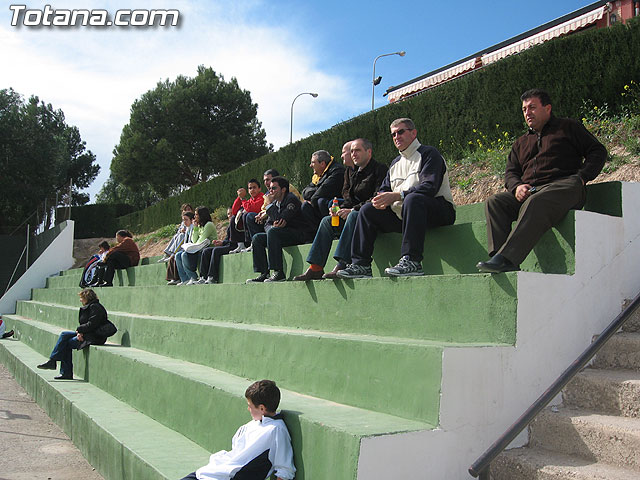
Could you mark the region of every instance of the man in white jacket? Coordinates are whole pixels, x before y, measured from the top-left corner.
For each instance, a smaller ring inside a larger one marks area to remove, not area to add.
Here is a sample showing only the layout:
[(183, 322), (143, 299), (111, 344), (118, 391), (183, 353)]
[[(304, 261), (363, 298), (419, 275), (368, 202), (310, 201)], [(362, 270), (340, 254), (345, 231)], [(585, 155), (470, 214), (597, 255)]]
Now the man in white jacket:
[(447, 166), (442, 156), (434, 147), (423, 145), (417, 140), (417, 131), (412, 120), (407, 118), (393, 120), (390, 127), (392, 137), (400, 155), (393, 160), (377, 195), (360, 209), (352, 242), (352, 262), (346, 269), (336, 272), (339, 278), (364, 278), (372, 276), (371, 266), (374, 243), (378, 232), (402, 232), (401, 258), (396, 266), (385, 269), (386, 274), (392, 276), (411, 276), (424, 275), (421, 262), (423, 258), (424, 240), (427, 228), (453, 224), (455, 220), (455, 208), (450, 188)]

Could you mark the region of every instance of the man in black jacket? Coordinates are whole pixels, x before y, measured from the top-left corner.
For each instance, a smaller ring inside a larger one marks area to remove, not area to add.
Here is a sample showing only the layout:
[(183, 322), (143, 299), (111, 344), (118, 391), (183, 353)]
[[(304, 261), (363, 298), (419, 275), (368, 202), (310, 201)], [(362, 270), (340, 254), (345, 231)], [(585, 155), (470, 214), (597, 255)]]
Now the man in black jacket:
[[(306, 260), (311, 265), (304, 274), (296, 276), (293, 280), (302, 281), (315, 280), (323, 278), (335, 280), (337, 271), (345, 268), (347, 264), (351, 263), (351, 242), (358, 213), (361, 207), (374, 196), (386, 175), (388, 168), (384, 165), (377, 162), (372, 158), (372, 142), (361, 138), (350, 142), (350, 157), (355, 166), (345, 168), (344, 181), (342, 193), (344, 200), (337, 213), (339, 220), (339, 226), (332, 226), (332, 216), (328, 215), (323, 218), (317, 231), (310, 251)], [(323, 269), (326, 263), (333, 239), (337, 236), (339, 241), (333, 257), (338, 261), (333, 271), (325, 274)]]
[(508, 191), (499, 193), (486, 200), (485, 207), (487, 225), (489, 260), (476, 265), (481, 272), (498, 273), (520, 270), (519, 266), (536, 244), (543, 234), (562, 219), (570, 209), (582, 208), (586, 200), (585, 182), (595, 179), (603, 167), (607, 157), (606, 149), (581, 123), (571, 119), (553, 117), (550, 96), (544, 90), (535, 89), (525, 92), (521, 97), (523, 114), (530, 131), (516, 140), (508, 157), (505, 175), (505, 186)]
[[(269, 192), (266, 196), (270, 202), (266, 210), (268, 217), (265, 227), (265, 233), (257, 233), (253, 238), (252, 243), (253, 267), (255, 272), (261, 274), (253, 279), (248, 279), (246, 283), (267, 282), (275, 282), (287, 280), (284, 273), (282, 247), (301, 244), (309, 241), (312, 233), (307, 220), (301, 211), (301, 202), (294, 194), (289, 191), (289, 181), (283, 177), (277, 176), (272, 179)], [(273, 270), (273, 274), (269, 275), (269, 270)]]
[(331, 205), (333, 198), (341, 196), (344, 174), (344, 167), (333, 159), (327, 151), (320, 150), (313, 153), (311, 157), (310, 166), (314, 172), (311, 183), (303, 189), (302, 194), (304, 201), (302, 205), (302, 211), (315, 231)]

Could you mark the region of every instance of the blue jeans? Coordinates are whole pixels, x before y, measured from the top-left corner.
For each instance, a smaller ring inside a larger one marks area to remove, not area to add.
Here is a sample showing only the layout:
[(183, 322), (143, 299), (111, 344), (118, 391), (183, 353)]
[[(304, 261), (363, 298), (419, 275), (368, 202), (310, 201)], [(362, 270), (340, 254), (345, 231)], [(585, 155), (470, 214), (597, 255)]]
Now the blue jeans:
[(53, 349), (49, 359), (61, 362), (60, 374), (64, 376), (73, 376), (72, 349), (78, 349), (81, 342), (78, 341), (76, 332), (68, 331), (62, 331), (60, 334), (56, 344)]
[(175, 254), (176, 268), (177, 266), (178, 274), (183, 283), (191, 279), (197, 280), (198, 276), (196, 271), (202, 251), (194, 253), (188, 253), (183, 250), (181, 250)]
[(254, 272), (261, 273), (267, 273), (271, 270), (278, 271), (283, 271), (283, 247), (302, 244), (305, 240), (305, 234), (303, 231), (287, 227), (272, 227), (266, 229), (267, 233), (259, 233), (254, 236), (252, 240), (252, 246), (253, 264)]
[(346, 221), (341, 219), (339, 227), (331, 227), (331, 215), (323, 218), (320, 224), (308, 255), (306, 261), (311, 264), (315, 264), (324, 267), (327, 260), (333, 239), (339, 235), (339, 241), (334, 254), (334, 258), (339, 262), (346, 264), (351, 263), (351, 241), (353, 237), (353, 231), (355, 227), (358, 211), (353, 210), (348, 216)]

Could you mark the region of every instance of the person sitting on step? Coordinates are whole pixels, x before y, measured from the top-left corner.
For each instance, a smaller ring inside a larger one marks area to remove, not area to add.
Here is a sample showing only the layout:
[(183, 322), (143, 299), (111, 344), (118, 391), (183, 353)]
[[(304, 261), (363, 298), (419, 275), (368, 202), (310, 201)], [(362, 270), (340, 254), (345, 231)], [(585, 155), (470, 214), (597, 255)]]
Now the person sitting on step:
[[(177, 285), (181, 282), (175, 259), (175, 255), (171, 255), (168, 260), (167, 265), (167, 270), (166, 275), (167, 285)], [(190, 242), (194, 226), (194, 222), (193, 222), (195, 215), (192, 211), (185, 211), (182, 216), (182, 223), (186, 228), (186, 235), (180, 246), (185, 243)]]
[(87, 288), (79, 293), (82, 306), (79, 311), (79, 325), (75, 332), (69, 331), (61, 332), (48, 361), (36, 367), (40, 369), (57, 370), (57, 361), (61, 361), (60, 376), (53, 377), (57, 380), (73, 380), (73, 373), (72, 350), (83, 348), (89, 344), (100, 345), (106, 343), (107, 337), (101, 335), (96, 332), (100, 327), (108, 323), (107, 311), (100, 303), (98, 297), (92, 289)]
[[(348, 153), (343, 152), (342, 157), (346, 166), (342, 195), (344, 200), (337, 213), (339, 221), (339, 226), (332, 226), (332, 220), (336, 219), (329, 214), (323, 218), (318, 229), (306, 260), (310, 265), (306, 272), (293, 278), (297, 281), (304, 281), (322, 279), (335, 279), (337, 271), (346, 268), (347, 264), (351, 264), (351, 243), (355, 224), (360, 208), (374, 196), (385, 177), (388, 169), (385, 165), (377, 163), (372, 157), (372, 144), (368, 140), (360, 138), (347, 143)], [(333, 271), (325, 274), (323, 269), (326, 263), (331, 247), (334, 237), (340, 238), (334, 254), (337, 263)], [(353, 162), (353, 167), (346, 164)]]
[[(175, 235), (172, 238), (165, 250), (162, 258), (158, 260), (158, 263), (166, 262), (179, 251), (182, 244), (187, 241), (193, 227), (189, 225), (185, 225), (184, 221), (179, 225)], [(189, 212), (193, 213), (193, 208), (190, 204), (186, 203), (181, 206), (181, 214), (183, 218), (185, 213)]]
[(386, 274), (392, 276), (415, 276), (424, 275), (421, 262), (423, 258), (424, 241), (427, 230), (434, 227), (453, 224), (455, 220), (455, 208), (449, 182), (447, 166), (444, 159), (438, 150), (432, 146), (422, 145), (417, 138), (417, 131), (412, 120), (407, 118), (400, 118), (393, 121), (390, 126), (391, 137), (400, 154), (393, 160), (377, 195), (360, 209), (356, 222), (352, 244), (352, 263), (336, 273), (339, 278), (360, 278), (373, 276), (371, 266), (375, 240), (379, 232), (397, 232), (402, 234), (400, 260), (397, 265), (385, 269)]
[(90, 285), (93, 287), (112, 287), (114, 275), (116, 269), (124, 269), (138, 265), (140, 258), (139, 250), (136, 244), (133, 240), (131, 232), (124, 230), (119, 230), (116, 234), (116, 240), (117, 244), (106, 252), (104, 261), (100, 262), (104, 268), (103, 273), (101, 272), (96, 275), (98, 278)]
[[(307, 220), (301, 211), (301, 202), (294, 194), (289, 191), (289, 181), (283, 177), (274, 177), (271, 182), (270, 192), (266, 196), (269, 202), (267, 209), (268, 218), (265, 228), (265, 233), (258, 233), (252, 238), (253, 270), (261, 274), (253, 279), (248, 279), (246, 283), (265, 282), (277, 282), (286, 280), (283, 263), (283, 247), (302, 244), (308, 241), (313, 234)], [(269, 275), (269, 270), (273, 270), (273, 275)]]
[(296, 470), (293, 460), (293, 452), (289, 432), (281, 414), (277, 413), (281, 395), (276, 383), (270, 380), (261, 380), (250, 385), (244, 393), (252, 420), (238, 429), (232, 439), (230, 451), (222, 450), (211, 455), (209, 463), (186, 476), (181, 480), (199, 480), (216, 479), (220, 480), (241, 479), (263, 480), (275, 475), (277, 480), (294, 480)]
[(205, 248), (202, 253), (200, 269), (201, 274), (200, 279), (195, 283), (202, 284), (217, 284), (219, 281), (219, 270), (222, 256), (230, 253), (230, 251), (237, 247), (237, 243), (231, 240), (231, 230), (232, 208), (227, 209), (227, 216), (230, 220), (230, 224), (227, 228), (226, 236), (224, 240), (214, 240), (212, 247)]
[(543, 234), (562, 219), (570, 209), (581, 209), (586, 200), (586, 183), (596, 178), (602, 169), (608, 156), (606, 148), (578, 121), (553, 116), (550, 96), (543, 90), (533, 89), (521, 94), (522, 111), (529, 129), (527, 133), (516, 140), (509, 155), (505, 172), (505, 186), (508, 191), (496, 194), (488, 198), (485, 204), (489, 260), (478, 262), (476, 266), (480, 272), (499, 273), (520, 270), (520, 264), (534, 247)]
[[(230, 221), (231, 233), (231, 238), (238, 243), (237, 248), (228, 253), (239, 253), (249, 247), (250, 241), (245, 241), (246, 221), (248, 213), (258, 214), (260, 211), (264, 202), (264, 194), (260, 189), (260, 185), (257, 179), (253, 178), (248, 181), (249, 198), (246, 200), (246, 190), (243, 188), (238, 190), (239, 195), (232, 206), (233, 216)], [(240, 197), (241, 191), (244, 192), (244, 197)]]
[(196, 209), (194, 218), (195, 226), (192, 232), (191, 241), (182, 245), (182, 249), (176, 253), (176, 264), (179, 276), (181, 281), (178, 285), (194, 284), (198, 278), (196, 271), (203, 249), (210, 245), (217, 238), (217, 233), (210, 214), (208, 208), (201, 206)]

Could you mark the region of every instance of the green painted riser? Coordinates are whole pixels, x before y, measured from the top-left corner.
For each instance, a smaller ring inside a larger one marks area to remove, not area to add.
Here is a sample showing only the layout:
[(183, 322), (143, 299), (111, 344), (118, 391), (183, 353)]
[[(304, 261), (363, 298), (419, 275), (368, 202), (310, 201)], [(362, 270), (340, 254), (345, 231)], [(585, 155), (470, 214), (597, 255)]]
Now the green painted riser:
[[(119, 332), (110, 342), (122, 343), (154, 353), (216, 368), (244, 378), (274, 377), (282, 387), (299, 392), (366, 409), (437, 424), (438, 420), (442, 352), (446, 344), (439, 344), (372, 337), (336, 335), (313, 332), (284, 331), (268, 328), (239, 325), (139, 317), (110, 313), (110, 319), (119, 326)], [(78, 322), (69, 314), (70, 308), (40, 305), (35, 308), (26, 308), (33, 303), (23, 301), (20, 315), (55, 325), (54, 338), (46, 338), (42, 341), (30, 340), (41, 354), (48, 355), (60, 329), (74, 330)], [(6, 316), (9, 326), (30, 338), (41, 332), (31, 333), (30, 323), (19, 317)], [(373, 398), (370, 394), (371, 385), (385, 385), (385, 389)]]
[(20, 342), (3, 342), (0, 346), (0, 361), (10, 370), (17, 380), (43, 409), (69, 436), (82, 453), (103, 477), (108, 480), (174, 480), (183, 476), (208, 460), (209, 452), (183, 436), (153, 421), (87, 382), (51, 381), (52, 371), (36, 371), (33, 366), (43, 361), (43, 357)]
[[(423, 267), (426, 274), (433, 275), (467, 273), (477, 273), (476, 263), (487, 258), (487, 240), (485, 223), (483, 219), (474, 222), (467, 221), (429, 231), (425, 239)], [(560, 274), (573, 274), (575, 270), (575, 214), (572, 210), (560, 224), (545, 234), (541, 240), (521, 266), (523, 270)], [(117, 271), (113, 281), (116, 286), (145, 286), (165, 284), (166, 264), (159, 264), (154, 261), (146, 265)], [(376, 244), (372, 265), (374, 276), (384, 276), (384, 269), (397, 263), (400, 249), (401, 238), (400, 234), (380, 234)], [(223, 256), (220, 273), (222, 283), (244, 283), (246, 279), (254, 277), (251, 253)], [(310, 249), (310, 244), (285, 248), (284, 259), (286, 275), (290, 279), (305, 271), (307, 267), (306, 257)], [(73, 269), (60, 276), (47, 278), (47, 288), (66, 288), (78, 286), (82, 269)], [(469, 219), (477, 217), (483, 204), (475, 204), (462, 211), (470, 211)], [(327, 262), (326, 271), (331, 270), (336, 263), (331, 256)], [(335, 250), (337, 239), (333, 244), (331, 252)], [(610, 193), (610, 188), (603, 191)]]
[[(123, 270), (116, 270), (113, 281), (115, 286), (156, 285), (166, 285), (166, 264), (156, 264), (144, 265)], [(77, 273), (57, 276), (47, 278), (47, 288), (68, 288), (75, 287), (80, 290), (79, 284), (82, 272), (81, 270), (75, 272)]]
[[(114, 346), (92, 347), (87, 351), (76, 352), (78, 376), (82, 375), (93, 384), (166, 426), (186, 436), (209, 450), (228, 448), (229, 439), (239, 424), (246, 422), (247, 416), (243, 393), (249, 381), (198, 365), (176, 361), (134, 349)], [(287, 406), (285, 417), (293, 437), (296, 465), (310, 472), (326, 470), (327, 464), (318, 458), (318, 450), (326, 450), (333, 462), (331, 468), (346, 474), (335, 478), (353, 478), (357, 462), (359, 439), (363, 436), (377, 435), (401, 431), (423, 430), (432, 427), (427, 424), (374, 413), (287, 392), (283, 396), (283, 405)], [(37, 328), (32, 324), (18, 322), (19, 335), (25, 340), (38, 338), (33, 331)], [(57, 335), (49, 331), (52, 342)], [(325, 478), (311, 474), (309, 478)]]
[[(261, 323), (269, 325), (342, 333), (366, 334), (459, 343), (477, 342), (514, 344), (515, 338), (517, 273), (490, 276), (489, 274), (429, 276), (394, 279), (382, 278), (312, 282), (293, 282), (241, 285), (228, 284), (212, 285), (101, 288), (96, 292), (108, 310), (121, 311), (137, 314), (208, 319), (237, 323)], [(77, 289), (37, 289), (33, 291), (33, 300), (78, 307)]]

